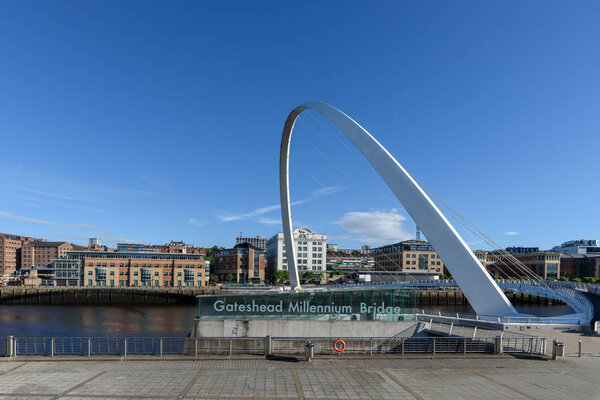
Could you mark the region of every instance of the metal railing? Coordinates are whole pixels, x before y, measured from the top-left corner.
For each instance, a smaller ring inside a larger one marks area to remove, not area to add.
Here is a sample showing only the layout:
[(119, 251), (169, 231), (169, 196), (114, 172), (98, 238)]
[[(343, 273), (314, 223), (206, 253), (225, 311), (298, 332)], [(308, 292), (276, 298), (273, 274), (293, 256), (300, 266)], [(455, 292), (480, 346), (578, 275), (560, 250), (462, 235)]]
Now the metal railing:
[(584, 319), (584, 315), (574, 314), (573, 315), (540, 317), (534, 316), (512, 316), (502, 317), (468, 313), (448, 312), (437, 312), (433, 313), (429, 310), (421, 310), (415, 313), (415, 320), (422, 322), (428, 322), (449, 323), (453, 322), (465, 324), (472, 326), (480, 325), (481, 323), (500, 324), (546, 324), (569, 325), (580, 325)]
[[(300, 355), (304, 354), (307, 341), (314, 345), (314, 354), (326, 356), (399, 354), (429, 354), (516, 353), (545, 354), (545, 338), (531, 337), (516, 338), (482, 337), (465, 338), (461, 337), (353, 337), (349, 338), (331, 337), (273, 337), (264, 337), (161, 338), (151, 337), (130, 337), (78, 338), (74, 337), (40, 338), (24, 338), (6, 337), (0, 355), (9, 357), (18, 356), (81, 356), (85, 357), (100, 356), (119, 356), (124, 357), (138, 355), (176, 355), (197, 357), (203, 355), (221, 355), (230, 357), (236, 355), (279, 356)], [(345, 349), (342, 353), (335, 350), (334, 342), (340, 338), (345, 344)]]
[[(600, 286), (592, 284), (587, 284), (556, 281), (539, 281), (519, 279), (496, 279), (497, 284), (504, 290), (533, 295), (563, 301), (573, 309), (576, 313), (552, 318), (540, 317), (518, 316), (507, 318), (500, 318), (493, 316), (478, 315), (478, 318), (492, 322), (505, 323), (541, 323), (564, 324), (588, 324), (592, 318), (593, 310), (592, 304), (580, 291), (588, 291), (600, 294)], [(382, 282), (336, 285), (312, 288), (306, 290), (327, 290), (328, 288), (341, 289), (345, 287), (357, 287), (366, 289), (372, 286), (407, 287), (457, 287), (455, 280), (428, 280), (393, 282)]]

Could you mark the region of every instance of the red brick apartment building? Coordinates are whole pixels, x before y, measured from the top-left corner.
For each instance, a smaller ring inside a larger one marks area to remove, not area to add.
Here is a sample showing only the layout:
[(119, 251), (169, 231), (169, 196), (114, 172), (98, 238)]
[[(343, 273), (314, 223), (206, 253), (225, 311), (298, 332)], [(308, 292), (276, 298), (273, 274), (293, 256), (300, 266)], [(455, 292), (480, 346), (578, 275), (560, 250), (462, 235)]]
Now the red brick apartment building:
[(33, 238), (24, 236), (0, 233), (0, 277), (7, 277), (14, 276), (16, 271), (21, 268), (21, 250), (23, 245), (34, 240)]

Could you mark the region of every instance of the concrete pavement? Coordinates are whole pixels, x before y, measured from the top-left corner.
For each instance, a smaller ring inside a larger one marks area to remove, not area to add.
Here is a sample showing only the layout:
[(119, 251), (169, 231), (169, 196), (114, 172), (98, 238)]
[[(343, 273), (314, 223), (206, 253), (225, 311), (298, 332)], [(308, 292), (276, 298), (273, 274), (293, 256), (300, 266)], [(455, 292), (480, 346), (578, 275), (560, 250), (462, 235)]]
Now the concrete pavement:
[(461, 358), (407, 358), (393, 357), (381, 359), (317, 359), (310, 363), (291, 359), (283, 361), (262, 359), (220, 360), (137, 360), (111, 361), (24, 361), (17, 359), (0, 362), (0, 400), (35, 399), (41, 400), (60, 399), (80, 400), (87, 399), (216, 399), (220, 398), (331, 399), (527, 399), (600, 398), (600, 357), (568, 358), (557, 361), (486, 356)]

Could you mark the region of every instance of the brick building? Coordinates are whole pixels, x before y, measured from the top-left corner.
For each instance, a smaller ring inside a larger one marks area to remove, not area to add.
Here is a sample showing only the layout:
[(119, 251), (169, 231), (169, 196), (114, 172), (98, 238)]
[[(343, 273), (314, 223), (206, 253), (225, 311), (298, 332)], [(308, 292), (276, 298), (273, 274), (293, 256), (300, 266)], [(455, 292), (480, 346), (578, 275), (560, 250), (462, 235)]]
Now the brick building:
[(93, 251), (75, 251), (67, 253), (67, 259), (79, 260), (83, 270), (82, 279), (84, 286), (133, 287), (199, 287), (208, 285), (210, 270), (210, 263), (204, 259), (204, 255), (200, 254), (170, 253), (162, 253), (143, 249), (142, 245), (118, 245), (118, 250), (113, 252)]
[[(512, 256), (525, 266), (528, 270), (544, 279), (557, 279), (561, 277), (561, 253), (554, 251), (540, 251), (536, 248), (527, 248), (532, 250), (528, 252), (512, 252), (513, 248), (507, 248)], [(528, 276), (522, 269), (516, 266), (514, 261), (511, 261), (507, 256), (497, 252), (488, 252), (476, 251), (475, 254), (492, 276), (496, 276), (500, 278)]]
[(28, 269), (33, 266), (42, 267), (50, 267), (55, 259), (63, 258), (66, 257), (68, 251), (75, 250), (74, 246), (67, 242), (52, 242), (37, 240), (24, 244), (21, 250), (21, 267)]
[(577, 278), (582, 279), (588, 277), (592, 277), (596, 279), (600, 279), (600, 254), (563, 254), (560, 261), (560, 269), (561, 277), (567, 277), (569, 280)]
[(206, 249), (190, 244), (188, 244), (182, 241), (174, 241), (170, 240), (172, 241), (163, 245), (154, 245), (144, 246), (145, 249), (165, 253), (172, 253), (193, 254), (197, 254), (206, 255)]
[(24, 236), (0, 233), (0, 278), (5, 277), (14, 276), (17, 270), (21, 269), (21, 250), (23, 245), (34, 240), (33, 238)]
[(218, 276), (221, 281), (225, 281), (230, 274), (235, 282), (248, 282), (265, 281), (265, 272), (267, 264), (266, 257), (266, 251), (256, 247), (246, 242), (244, 242), (235, 246), (231, 249), (215, 250), (214, 261), (215, 263), (213, 273)]
[(444, 264), (429, 242), (421, 240), (408, 240), (373, 249), (375, 270), (386, 271), (427, 271), (433, 273), (443, 273), (444, 269)]

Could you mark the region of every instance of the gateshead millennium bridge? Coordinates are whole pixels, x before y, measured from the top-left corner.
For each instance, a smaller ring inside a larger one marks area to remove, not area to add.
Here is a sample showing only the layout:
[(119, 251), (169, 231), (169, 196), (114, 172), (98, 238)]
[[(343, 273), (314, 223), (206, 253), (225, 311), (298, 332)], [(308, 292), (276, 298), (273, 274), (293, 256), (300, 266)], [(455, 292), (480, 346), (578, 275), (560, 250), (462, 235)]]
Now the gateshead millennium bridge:
[[(310, 101), (298, 106), (289, 115), (285, 123), (281, 142), (279, 171), (280, 181), (280, 193), (284, 239), (288, 255), (288, 267), (292, 290), (300, 290), (300, 284), (296, 259), (296, 249), (293, 243), (289, 185), (289, 168), (290, 146), (295, 122), (302, 112), (309, 109), (316, 111), (336, 126), (356, 147), (372, 165), (431, 243), (478, 316), (497, 320), (521, 320), (532, 321), (532, 316), (519, 314), (510, 302), (499, 285), (489, 274), (449, 221), (411, 175), (402, 166), (371, 134), (343, 112), (326, 103)], [(534, 281), (502, 285), (509, 289), (562, 300), (570, 306), (576, 313), (565, 316), (565, 320), (586, 324), (590, 322), (592, 315), (592, 305), (580, 292), (538, 280)], [(535, 322), (545, 323), (549, 318), (534, 317)], [(391, 286), (406, 287), (417, 283), (399, 283)], [(315, 290), (328, 290), (323, 287)]]

